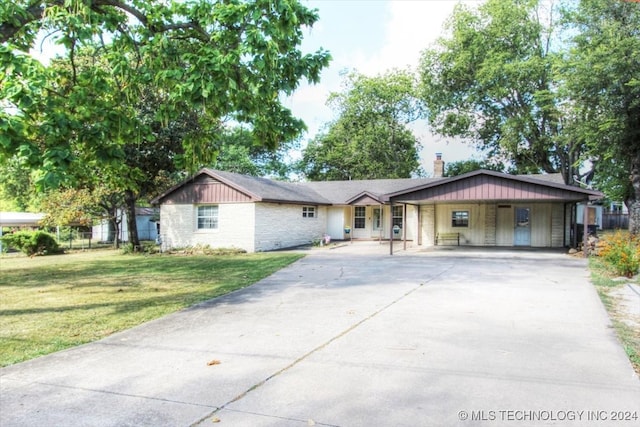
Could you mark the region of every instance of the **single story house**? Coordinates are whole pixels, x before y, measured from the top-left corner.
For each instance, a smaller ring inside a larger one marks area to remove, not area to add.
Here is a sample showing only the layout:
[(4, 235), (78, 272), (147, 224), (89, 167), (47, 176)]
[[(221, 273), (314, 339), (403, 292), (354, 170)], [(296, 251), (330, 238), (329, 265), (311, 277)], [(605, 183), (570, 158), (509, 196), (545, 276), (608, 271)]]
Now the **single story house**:
[[(136, 207), (136, 223), (139, 240), (149, 240), (153, 241), (157, 240), (159, 235), (158, 230), (158, 225), (159, 209), (150, 207)], [(92, 239), (104, 242), (113, 242), (115, 238), (114, 233), (113, 226), (108, 219), (103, 219), (98, 223), (92, 226)], [(118, 239), (122, 242), (128, 242), (129, 236), (127, 216), (126, 210), (118, 209), (117, 214), (120, 226)]]
[(602, 193), (564, 184), (559, 174), (521, 176), (481, 170), (454, 177), (310, 182), (284, 182), (204, 168), (190, 178), (155, 198), (152, 203), (160, 206), (160, 226), (163, 249), (200, 245), (215, 247), (238, 247), (250, 252), (275, 250), (309, 243), (327, 236), (333, 240), (360, 239), (401, 240), (413, 246), (427, 247), (444, 244), (480, 246), (513, 246), (559, 248), (573, 246), (582, 238), (576, 222), (576, 205), (603, 197)]

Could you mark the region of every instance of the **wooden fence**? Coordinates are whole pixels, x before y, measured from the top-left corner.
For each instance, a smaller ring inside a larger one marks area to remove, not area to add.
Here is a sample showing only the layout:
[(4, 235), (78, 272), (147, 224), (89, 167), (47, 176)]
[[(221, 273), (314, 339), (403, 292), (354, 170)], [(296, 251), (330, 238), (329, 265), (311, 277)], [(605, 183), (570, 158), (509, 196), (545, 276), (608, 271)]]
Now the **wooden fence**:
[(604, 230), (624, 229), (628, 229), (629, 221), (629, 215), (620, 213), (603, 213), (602, 222), (602, 226)]

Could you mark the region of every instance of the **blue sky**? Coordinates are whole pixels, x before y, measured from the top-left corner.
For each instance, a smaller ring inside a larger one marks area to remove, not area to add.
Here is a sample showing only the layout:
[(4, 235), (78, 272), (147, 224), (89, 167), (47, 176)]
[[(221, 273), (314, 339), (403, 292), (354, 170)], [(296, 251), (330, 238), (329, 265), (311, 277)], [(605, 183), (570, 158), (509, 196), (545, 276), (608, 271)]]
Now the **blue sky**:
[[(322, 126), (335, 118), (325, 103), (330, 92), (340, 92), (342, 80), (341, 72), (347, 70), (374, 76), (395, 68), (417, 67), (421, 51), (430, 46), (443, 32), (443, 24), (450, 16), (456, 4), (463, 3), (475, 7), (484, 0), (299, 0), (311, 9), (318, 9), (320, 19), (312, 28), (306, 30), (302, 48), (303, 53), (313, 52), (321, 47), (331, 52), (333, 59), (329, 67), (323, 71), (320, 84), (314, 86), (303, 83), (293, 96), (285, 100), (285, 105), (291, 109), (295, 116), (303, 119), (310, 130), (302, 137), (303, 145), (315, 136)], [(423, 121), (412, 124), (414, 133), (423, 145), (422, 162), (425, 171), (430, 175), (436, 152), (441, 152), (445, 161), (458, 161), (482, 157), (471, 145), (463, 144), (450, 138), (445, 139), (432, 135)], [(45, 57), (52, 55), (54, 50), (50, 44), (44, 44)], [(43, 56), (43, 52), (33, 52), (38, 56)]]
[[(340, 92), (342, 79), (339, 72), (346, 70), (355, 70), (363, 74), (374, 76), (395, 68), (404, 69), (408, 67), (413, 69), (417, 66), (421, 51), (430, 46), (438, 37), (443, 35), (443, 26), (459, 0), (302, 0), (303, 4), (318, 10), (320, 20), (306, 33), (302, 48), (303, 52), (311, 52), (321, 47), (331, 52), (333, 60), (328, 68), (323, 71), (321, 83), (313, 86), (303, 84), (293, 96), (286, 100), (286, 104), (296, 116), (304, 120), (310, 130), (303, 139), (303, 143), (312, 138), (324, 124), (335, 118), (331, 111), (326, 107), (325, 102), (330, 92)], [(432, 135), (423, 121), (412, 126), (415, 134), (423, 145), (422, 162), (426, 172), (431, 173), (435, 152), (442, 152), (444, 161), (459, 161), (481, 156), (469, 145)], [(474, 6), (479, 5), (479, 0), (466, 0), (467, 5)]]

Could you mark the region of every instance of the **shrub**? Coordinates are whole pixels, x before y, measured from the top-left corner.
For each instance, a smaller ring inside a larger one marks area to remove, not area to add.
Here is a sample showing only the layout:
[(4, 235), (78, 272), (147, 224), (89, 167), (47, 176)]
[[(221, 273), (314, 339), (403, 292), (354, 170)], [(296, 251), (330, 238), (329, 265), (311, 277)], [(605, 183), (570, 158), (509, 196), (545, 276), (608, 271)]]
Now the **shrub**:
[(18, 250), (29, 256), (52, 254), (61, 252), (58, 244), (54, 236), (49, 233), (41, 231), (20, 231), (6, 235), (2, 237), (3, 244)]
[(631, 277), (638, 272), (640, 265), (640, 238), (630, 236), (627, 232), (618, 231), (615, 233), (602, 238), (601, 246), (598, 255), (603, 258), (616, 274)]

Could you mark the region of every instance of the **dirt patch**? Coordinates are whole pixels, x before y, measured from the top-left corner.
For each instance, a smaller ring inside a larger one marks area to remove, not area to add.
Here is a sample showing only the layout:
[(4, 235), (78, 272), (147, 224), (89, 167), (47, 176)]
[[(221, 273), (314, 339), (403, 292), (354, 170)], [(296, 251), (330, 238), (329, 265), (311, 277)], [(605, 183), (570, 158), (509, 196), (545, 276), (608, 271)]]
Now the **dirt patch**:
[(615, 301), (616, 316), (619, 320), (635, 330), (640, 330), (640, 286), (633, 283), (627, 283), (622, 286), (611, 290), (609, 294)]

